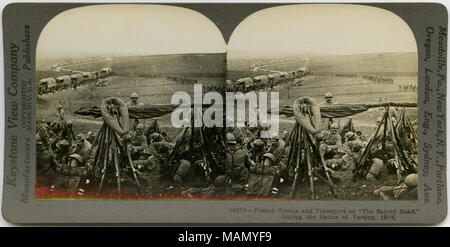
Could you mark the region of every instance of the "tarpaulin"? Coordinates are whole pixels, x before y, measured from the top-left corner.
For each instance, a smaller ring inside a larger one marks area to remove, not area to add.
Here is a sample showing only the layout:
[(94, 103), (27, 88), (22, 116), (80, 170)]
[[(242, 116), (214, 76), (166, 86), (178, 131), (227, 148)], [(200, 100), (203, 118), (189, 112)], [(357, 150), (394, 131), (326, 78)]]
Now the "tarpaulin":
[[(388, 106), (409, 107), (417, 107), (417, 103), (398, 103), (389, 102), (385, 103), (363, 104), (338, 104), (334, 105), (320, 106), (321, 118), (339, 118), (346, 117), (358, 114), (368, 110), (368, 109), (372, 108)], [(281, 115), (285, 115), (288, 117), (294, 116), (293, 111), (293, 106), (281, 106), (279, 113)]]

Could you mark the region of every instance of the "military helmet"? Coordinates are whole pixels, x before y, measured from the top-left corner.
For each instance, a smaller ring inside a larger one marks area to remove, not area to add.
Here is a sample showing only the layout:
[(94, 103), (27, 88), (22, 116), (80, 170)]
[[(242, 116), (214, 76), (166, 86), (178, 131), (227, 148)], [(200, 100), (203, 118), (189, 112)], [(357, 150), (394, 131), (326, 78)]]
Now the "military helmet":
[(64, 107), (62, 105), (58, 105), (57, 107), (58, 109), (62, 109)]
[(130, 99), (138, 99), (138, 94), (135, 92), (133, 92), (130, 97)]
[(72, 127), (73, 126), (73, 122), (70, 120), (69, 119), (66, 123), (67, 128), (68, 127)]
[(139, 123), (136, 127), (136, 130), (144, 130), (144, 128), (143, 124)]
[(362, 145), (364, 144), (358, 141), (356, 141), (353, 143), (352, 150), (354, 152), (359, 152), (364, 146)]
[(76, 159), (78, 162), (83, 163), (83, 161), (82, 157), (78, 154), (71, 154), (69, 157), (69, 158), (74, 159)]
[(83, 134), (81, 133), (80, 133), (76, 135), (76, 139), (79, 140), (84, 140), (85, 138)]
[(57, 143), (61, 146), (66, 146), (66, 147), (70, 146), (70, 145), (69, 141), (65, 140), (61, 140), (61, 141)]
[(158, 133), (152, 133), (150, 136), (151, 140), (155, 142), (158, 142), (162, 140), (162, 136)]
[(325, 95), (325, 98), (333, 98), (333, 96), (331, 92), (327, 92)]
[(379, 119), (378, 117), (376, 121), (378, 124), (381, 123), (383, 118), (382, 117), (379, 117)]
[(320, 132), (316, 135), (317, 140), (319, 141), (323, 140), (325, 136), (325, 132), (322, 131)]
[(184, 118), (182, 121), (182, 127), (190, 127), (191, 124), (191, 120), (187, 118)]
[(86, 134), (89, 136), (92, 136), (93, 134), (94, 133), (90, 131)]
[(167, 137), (167, 133), (165, 131), (161, 131), (160, 134), (162, 137)]
[(352, 140), (356, 139), (353, 137), (355, 137), (355, 133), (351, 131), (349, 131), (345, 133), (345, 139), (348, 140)]
[(235, 136), (231, 133), (227, 133), (226, 138), (227, 145), (228, 144), (235, 144), (237, 143), (236, 140)]
[(411, 174), (406, 177), (404, 183), (408, 186), (417, 186), (418, 184), (418, 176), (415, 172), (414, 174)]
[(330, 129), (339, 129), (339, 127), (337, 123), (332, 123), (330, 127)]
[(224, 187), (228, 184), (228, 180), (227, 176), (223, 175), (221, 175), (217, 177), (214, 180), (214, 186), (219, 187)]
[(69, 141), (65, 140), (63, 140), (59, 141), (56, 145), (57, 148), (59, 149), (66, 148), (70, 147), (70, 145)]

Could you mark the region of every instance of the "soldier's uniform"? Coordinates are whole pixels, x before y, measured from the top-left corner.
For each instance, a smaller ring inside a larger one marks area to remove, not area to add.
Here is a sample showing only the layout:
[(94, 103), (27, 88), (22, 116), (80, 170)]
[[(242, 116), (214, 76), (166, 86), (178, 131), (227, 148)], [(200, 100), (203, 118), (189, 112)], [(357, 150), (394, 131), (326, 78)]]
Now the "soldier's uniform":
[(374, 194), (384, 200), (417, 200), (418, 196), (418, 188), (417, 190), (418, 182), (418, 173), (408, 174), (403, 183), (397, 186), (384, 186), (374, 191)]
[(67, 164), (68, 162), (68, 158), (70, 154), (70, 143), (66, 140), (60, 140), (56, 145), (56, 159), (59, 164)]
[(62, 127), (61, 136), (61, 138), (70, 141), (68, 142), (72, 142), (75, 138), (73, 129), (73, 125), (72, 121), (68, 120)]
[(251, 148), (251, 157), (250, 157), (253, 161), (257, 163), (261, 163), (262, 161), (262, 157), (266, 152), (265, 142), (261, 139), (256, 139), (250, 144)]
[(373, 158), (372, 161), (372, 163), (366, 176), (366, 179), (370, 181), (374, 181), (377, 179), (378, 179), (385, 174), (386, 174), (387, 170), (384, 165), (384, 164), (383, 160), (377, 158)]
[(88, 155), (92, 146), (85, 138), (83, 134), (82, 135), (81, 133), (76, 136), (75, 144), (71, 153), (72, 154), (76, 154), (80, 155), (83, 161), (83, 165), (85, 161), (89, 158)]
[(267, 152), (274, 155), (276, 159), (279, 159), (282, 154), (283, 156), (284, 150), (286, 145), (284, 141), (277, 136), (271, 139), (271, 143), (270, 150)]
[(338, 125), (334, 122), (331, 126), (331, 130), (326, 132), (323, 137), (322, 141), (320, 143), (319, 149), (322, 159), (328, 159), (333, 158), (334, 155), (337, 154), (338, 149), (341, 148), (342, 143), (341, 138), (341, 137), (338, 132)]
[(250, 195), (259, 195), (266, 196), (271, 195), (272, 189), (272, 185), (274, 181), (275, 175), (279, 172), (279, 168), (276, 163), (276, 158), (272, 153), (267, 153), (261, 156), (262, 163), (256, 164), (250, 168), (250, 175), (248, 183), (247, 194)]
[(231, 185), (233, 192), (237, 193), (241, 193), (245, 189), (245, 185), (247, 184), (249, 176), (249, 169), (252, 164), (247, 153), (242, 149), (238, 146), (233, 134), (227, 134), (227, 149), (226, 168), (226, 172), (227, 176), (231, 179)]
[(47, 146), (49, 144), (49, 140), (51, 139), (50, 133), (51, 131), (47, 123), (42, 123), (39, 127), (38, 132), (40, 139), (43, 145)]
[(95, 141), (95, 136), (93, 132), (89, 131), (87, 135), (87, 141), (89, 141), (89, 143), (93, 144), (94, 139)]

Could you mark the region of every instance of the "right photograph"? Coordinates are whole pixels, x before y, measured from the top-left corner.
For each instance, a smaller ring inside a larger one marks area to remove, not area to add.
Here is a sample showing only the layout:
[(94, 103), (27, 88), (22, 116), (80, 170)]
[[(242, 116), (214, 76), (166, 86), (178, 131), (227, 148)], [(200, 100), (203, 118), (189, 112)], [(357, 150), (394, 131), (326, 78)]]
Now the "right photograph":
[[(227, 119), (226, 143), (227, 147), (227, 175), (231, 180), (229, 188), (234, 195), (244, 198), (267, 198), (315, 200), (418, 200), (418, 135), (417, 130), (418, 108), (418, 60), (416, 40), (409, 26), (398, 15), (383, 9), (369, 6), (345, 4), (304, 4), (269, 8), (256, 12), (245, 19), (238, 25), (230, 38), (227, 48), (227, 91), (233, 95), (235, 101), (246, 100), (249, 107), (241, 118)], [(278, 120), (277, 132), (273, 133), (273, 120)], [(272, 131), (270, 137), (264, 136), (269, 126)], [(273, 112), (273, 105), (279, 105), (278, 113)], [(265, 119), (272, 119), (272, 124), (264, 124)], [(270, 108), (268, 116), (260, 113)]]

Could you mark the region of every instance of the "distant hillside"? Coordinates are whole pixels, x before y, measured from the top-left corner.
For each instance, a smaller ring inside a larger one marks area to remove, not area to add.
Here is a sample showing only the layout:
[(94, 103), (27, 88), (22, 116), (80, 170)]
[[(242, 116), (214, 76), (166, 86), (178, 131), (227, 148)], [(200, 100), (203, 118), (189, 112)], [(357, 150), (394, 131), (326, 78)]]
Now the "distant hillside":
[(220, 77), (225, 76), (226, 68), (226, 59), (225, 54), (172, 54), (170, 55), (133, 56), (117, 57), (113, 58), (111, 66), (116, 73), (156, 74), (166, 74), (183, 75), (195, 77)]
[(298, 56), (305, 57), (316, 56), (325, 55), (322, 53), (315, 53), (299, 51), (290, 51), (292, 52), (284, 51), (255, 51), (235, 50), (229, 50), (227, 55), (227, 59), (230, 60), (253, 59), (272, 59), (290, 57)]
[(377, 54), (366, 54), (344, 55), (335, 55), (311, 57), (309, 69), (315, 73), (343, 73), (366, 74), (391, 75), (416, 75), (418, 71), (418, 58), (417, 53), (381, 53)]

